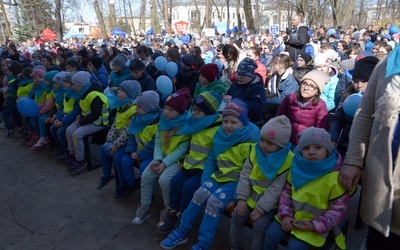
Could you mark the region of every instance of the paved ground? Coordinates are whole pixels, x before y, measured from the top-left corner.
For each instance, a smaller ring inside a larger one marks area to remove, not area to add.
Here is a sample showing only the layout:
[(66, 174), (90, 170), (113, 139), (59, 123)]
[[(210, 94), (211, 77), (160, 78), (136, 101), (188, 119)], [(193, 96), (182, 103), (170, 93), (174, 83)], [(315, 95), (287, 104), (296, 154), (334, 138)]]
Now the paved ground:
[[(28, 147), (21, 144), (18, 139), (5, 139), (6, 132), (3, 128), (0, 132), (0, 212), (1, 216), (0, 225), (0, 249), (135, 249), (161, 249), (158, 242), (165, 237), (157, 233), (156, 226), (158, 219), (158, 214), (162, 206), (160, 191), (156, 189), (156, 199), (151, 209), (151, 217), (142, 225), (135, 225), (131, 223), (139, 198), (139, 191), (126, 201), (118, 201), (113, 198), (115, 187), (113, 182), (100, 191), (95, 189), (101, 175), (100, 168), (90, 172), (83, 171), (80, 175), (70, 177), (65, 165), (51, 159), (51, 149), (35, 152), (30, 151)], [(353, 250), (359, 249), (365, 233), (365, 226), (362, 231), (354, 231), (354, 225), (358, 193), (352, 199), (349, 215), (351, 219), (348, 236), (348, 249)], [(229, 219), (224, 217), (221, 222), (212, 249), (228, 249)], [(197, 231), (193, 230), (189, 236), (189, 243), (175, 249), (189, 249), (192, 244), (196, 243)], [(251, 230), (246, 230), (243, 240), (245, 249), (249, 249)], [(94, 154), (98, 154), (97, 148), (93, 146)]]

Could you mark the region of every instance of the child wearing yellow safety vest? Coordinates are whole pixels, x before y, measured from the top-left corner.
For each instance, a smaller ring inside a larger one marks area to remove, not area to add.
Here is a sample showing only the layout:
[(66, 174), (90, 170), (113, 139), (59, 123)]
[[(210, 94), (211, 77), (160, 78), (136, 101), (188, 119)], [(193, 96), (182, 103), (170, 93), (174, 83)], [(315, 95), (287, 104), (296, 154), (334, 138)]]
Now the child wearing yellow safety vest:
[(161, 247), (165, 249), (174, 249), (177, 245), (186, 243), (188, 241), (187, 234), (205, 206), (205, 211), (199, 231), (198, 243), (191, 248), (194, 249), (209, 249), (218, 226), (222, 213), (225, 209), (227, 204), (232, 200), (235, 195), (237, 184), (242, 167), (245, 161), (249, 157), (251, 147), (258, 143), (260, 130), (248, 120), (248, 111), (245, 103), (239, 99), (234, 99), (226, 105), (223, 111), (223, 125), (216, 131), (213, 141), (213, 146), (204, 166), (200, 188), (195, 192), (189, 205), (182, 214), (178, 228), (171, 232), (168, 237), (161, 242)]
[[(16, 127), (20, 125), (15, 123), (15, 121), (18, 121), (18, 113), (16, 99), (17, 101), (18, 82), (17, 75), (21, 73), (22, 69), (22, 65), (17, 62), (11, 62), (8, 66), (8, 71), (7, 76), (8, 82), (8, 86), (6, 90), (5, 99), (1, 110), (1, 115), (4, 122), (5, 126), (8, 130), (7, 137), (11, 137), (15, 133)], [(1, 96), (4, 92), (0, 92)]]
[[(52, 89), (51, 87), (47, 87), (44, 81), (44, 77), (46, 73), (46, 71), (40, 67), (38, 67), (33, 69), (31, 76), (34, 81), (34, 85), (30, 92), (29, 97), (33, 99), (37, 104), (40, 111), (38, 116), (31, 117), (25, 116), (24, 121), (27, 126), (28, 130), (28, 135), (27, 139), (29, 139), (28, 146), (31, 147), (37, 143), (40, 138), (39, 118), (48, 112), (54, 104), (54, 100), (50, 99), (46, 99), (50, 96)], [(45, 105), (48, 104), (48, 106)]]
[(344, 236), (338, 225), (345, 217), (350, 197), (350, 193), (340, 184), (338, 179), (339, 171), (342, 165), (342, 160), (340, 155), (333, 147), (330, 134), (324, 129), (320, 128), (311, 127), (306, 129), (299, 134), (299, 153), (295, 155), (284, 189), (279, 197), (278, 213), (275, 220), (266, 231), (264, 243), (264, 249), (277, 249), (280, 241), (290, 236), (287, 249), (299, 250), (313, 248), (322, 248), (326, 242), (328, 235), (332, 233), (338, 248), (342, 249), (346, 248)]
[(168, 213), (165, 223), (158, 228), (158, 232), (167, 233), (173, 230), (178, 220), (178, 213), (182, 213), (187, 208), (194, 193), (201, 186), (201, 179), (205, 161), (212, 148), (214, 135), (222, 123), (222, 116), (217, 112), (222, 100), (222, 95), (214, 91), (206, 91), (196, 96), (193, 101), (192, 106), (192, 115), (178, 133), (183, 134), (191, 135), (191, 140), (189, 154), (185, 156), (185, 159), (178, 173), (171, 179), (171, 185), (170, 204), (171, 208)]
[(66, 135), (68, 146), (68, 150), (70, 155), (69, 162), (69, 172), (71, 175), (77, 173), (84, 168), (87, 164), (84, 157), (84, 146), (83, 137), (101, 130), (108, 125), (109, 112), (108, 107), (108, 102), (106, 96), (102, 93), (102, 89), (94, 85), (92, 86), (90, 82), (90, 73), (84, 71), (80, 71), (73, 75), (71, 80), (72, 86), (75, 92), (72, 97), (76, 101), (78, 101), (81, 110), (81, 114), (77, 116), (76, 120), (66, 129)]
[[(100, 182), (97, 187), (98, 190), (103, 187), (113, 178), (112, 171), (112, 167), (113, 163), (117, 170), (121, 169), (122, 159), (125, 155), (126, 146), (129, 138), (128, 130), (132, 119), (135, 115), (137, 111), (137, 107), (135, 103), (136, 98), (141, 92), (141, 87), (139, 82), (132, 80), (124, 80), (119, 86), (117, 93), (118, 100), (116, 107), (116, 118), (109, 131), (108, 131), (106, 143), (102, 146), (100, 151), (103, 174)], [(124, 188), (118, 186), (116, 190), (115, 197), (116, 199), (120, 199), (124, 194)]]
[(139, 167), (140, 176), (153, 158), (155, 139), (155, 135), (158, 129), (158, 125), (160, 117), (160, 110), (159, 106), (160, 98), (159, 94), (153, 90), (149, 90), (142, 93), (137, 97), (136, 102), (137, 113), (132, 119), (131, 123), (128, 130), (129, 138), (125, 152), (125, 155), (122, 159), (121, 169), (117, 169), (119, 180), (119, 186), (121, 187), (123, 194), (123, 198), (127, 198), (134, 190), (136, 186), (134, 167)]
[[(55, 143), (55, 151), (53, 154), (54, 158), (61, 160), (67, 160), (69, 155), (68, 150), (68, 146), (66, 136), (66, 131), (67, 127), (73, 123), (80, 112), (79, 101), (74, 100), (72, 97), (74, 93), (71, 83), (71, 79), (74, 74), (65, 71), (59, 73), (54, 77), (54, 81), (55, 85), (59, 84), (62, 85), (65, 91), (64, 96), (63, 94), (62, 104), (58, 110), (54, 120), (53, 124), (50, 128), (50, 132)], [(58, 103), (57, 99), (55, 103)]]
[(172, 94), (165, 101), (163, 113), (162, 112), (155, 139), (155, 143), (153, 159), (143, 172), (141, 178), (141, 200), (132, 223), (137, 224), (141, 224), (150, 216), (149, 212), (149, 208), (152, 201), (152, 196), (154, 183), (157, 179), (161, 189), (165, 208), (161, 212), (159, 225), (164, 223), (167, 212), (170, 207), (170, 183), (173, 176), (178, 172), (179, 166), (179, 162), (186, 153), (189, 147), (190, 140), (190, 136), (177, 134), (182, 125), (186, 122), (188, 115), (187, 109), (190, 101), (190, 92), (188, 88), (183, 88)]
[(57, 95), (58, 105), (62, 105), (62, 101), (64, 93), (64, 90), (62, 86), (56, 83), (57, 89), (55, 89), (53, 79), (55, 75), (59, 73), (58, 71), (48, 71), (44, 76), (44, 81), (46, 85), (46, 93), (45, 102), (44, 106), (40, 110), (40, 114), (39, 112), (40, 117), (38, 122), (40, 134), (40, 138), (30, 149), (34, 151), (44, 147), (48, 145), (47, 132), (47, 127), (50, 123), (54, 122), (53, 116), (56, 112), (57, 109), (56, 98)]
[(244, 225), (247, 221), (251, 220), (253, 228), (253, 233), (252, 250), (262, 250), (265, 232), (277, 212), (277, 203), (282, 190), (286, 182), (286, 178), (290, 168), (294, 154), (290, 150), (290, 145), (289, 141), (291, 133), (291, 125), (289, 119), (283, 115), (271, 119), (263, 126), (261, 130), (259, 143), (251, 148), (250, 155), (248, 156), (241, 172), (236, 192), (237, 196), (237, 204), (232, 216), (230, 227), (230, 249), (242, 249), (242, 236)]

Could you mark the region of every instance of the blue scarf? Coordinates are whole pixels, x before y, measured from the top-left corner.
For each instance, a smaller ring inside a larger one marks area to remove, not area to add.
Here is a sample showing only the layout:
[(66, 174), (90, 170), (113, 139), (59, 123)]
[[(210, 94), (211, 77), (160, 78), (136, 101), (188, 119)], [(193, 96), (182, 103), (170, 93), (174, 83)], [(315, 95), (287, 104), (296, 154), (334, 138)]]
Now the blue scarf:
[(180, 135), (190, 135), (195, 134), (205, 129), (211, 125), (218, 119), (219, 115), (220, 114), (213, 114), (215, 115), (210, 115), (198, 118), (191, 116), (189, 118), (183, 125), (177, 134)]
[(46, 86), (44, 82), (40, 82), (39, 84), (34, 84), (34, 86), (32, 90), (33, 90), (34, 94), (34, 98), (39, 98), (43, 93), (46, 90)]
[(25, 86), (29, 84), (33, 83), (33, 79), (32, 78), (28, 78), (26, 79), (21, 79), (18, 84), (18, 86)]
[(133, 118), (130, 124), (129, 128), (128, 133), (134, 135), (139, 133), (156, 119), (159, 115), (159, 111), (155, 112), (148, 113), (144, 115), (140, 115), (136, 114)]
[(259, 136), (260, 132), (259, 128), (252, 123), (247, 123), (249, 124), (236, 130), (230, 135), (226, 135), (224, 131), (222, 126), (217, 130), (214, 136), (213, 141), (213, 150), (215, 154), (215, 157), (232, 147), (243, 142), (256, 142), (259, 140)]
[(276, 174), (279, 170), (285, 161), (290, 150), (290, 144), (278, 151), (266, 154), (266, 155), (263, 153), (260, 147), (259, 142), (256, 146), (256, 155), (258, 166), (262, 173), (266, 176), (268, 180), (272, 180), (276, 175)]
[(337, 154), (333, 151), (329, 157), (323, 160), (317, 161), (313, 161), (307, 160), (301, 156), (301, 153), (296, 154), (293, 160), (292, 167), (291, 166), (292, 184), (296, 191), (301, 187), (310, 182), (326, 174), (334, 169), (338, 160)]
[(54, 89), (53, 90), (53, 91), (55, 99), (55, 103), (59, 105), (59, 106), (63, 106), (64, 95), (66, 91), (61, 87), (62, 88)]
[(125, 103), (134, 101), (134, 99), (130, 98), (125, 99), (121, 100), (118, 100), (118, 97), (117, 100), (110, 102), (110, 99), (108, 102), (109, 110), (118, 108), (124, 105)]
[(159, 124), (159, 130), (170, 130), (175, 128), (180, 127), (185, 123), (188, 118), (188, 113), (186, 110), (185, 113), (181, 115), (176, 118), (171, 120), (167, 120), (165, 117), (164, 113), (161, 114), (161, 116)]
[(386, 78), (387, 78), (393, 75), (398, 74), (400, 73), (400, 66), (399, 68), (400, 62), (400, 46), (396, 46), (393, 51), (390, 52), (387, 59), (386, 74)]
[(79, 92), (75, 92), (72, 96), (71, 98), (76, 101), (77, 100), (81, 99), (82, 96), (91, 88), (91, 84), (87, 84), (86, 86), (85, 84)]
[(75, 92), (72, 88), (67, 88), (69, 89), (65, 89), (65, 96), (67, 99), (68, 100), (72, 97)]

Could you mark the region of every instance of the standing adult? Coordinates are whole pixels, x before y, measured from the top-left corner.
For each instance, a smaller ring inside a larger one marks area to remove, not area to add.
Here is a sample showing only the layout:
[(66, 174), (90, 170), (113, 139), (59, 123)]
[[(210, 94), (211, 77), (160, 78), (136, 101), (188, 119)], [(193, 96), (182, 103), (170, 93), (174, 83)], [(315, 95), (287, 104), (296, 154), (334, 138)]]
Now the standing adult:
[(351, 129), (348, 149), (343, 167), (340, 172), (339, 180), (345, 188), (349, 190), (357, 185), (362, 173), (363, 179), (363, 191), (361, 195), (360, 215), (362, 219), (369, 227), (367, 239), (367, 249), (400, 249), (400, 157), (398, 157), (400, 141), (400, 122), (399, 118), (400, 102), (400, 68), (398, 67), (400, 51), (398, 46), (384, 61), (375, 68), (369, 81), (368, 86), (363, 96)]
[(308, 27), (303, 23), (302, 22), (302, 17), (299, 15), (294, 15), (292, 18), (292, 29), (289, 34), (288, 36), (284, 37), (284, 42), (286, 46), (286, 51), (288, 51), (291, 59), (293, 61), (297, 60), (296, 59), (298, 54), (305, 51), (306, 44), (310, 41), (310, 37), (308, 34)]

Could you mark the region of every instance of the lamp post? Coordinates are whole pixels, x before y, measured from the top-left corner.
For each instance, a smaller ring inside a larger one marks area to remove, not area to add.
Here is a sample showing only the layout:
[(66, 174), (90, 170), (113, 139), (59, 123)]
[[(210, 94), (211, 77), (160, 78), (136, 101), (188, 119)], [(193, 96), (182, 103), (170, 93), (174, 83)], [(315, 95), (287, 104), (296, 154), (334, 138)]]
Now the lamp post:
[(115, 27), (116, 23), (115, 9), (115, 5), (116, 1), (114, 0), (109, 0), (109, 19), (110, 27), (110, 31)]

